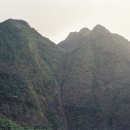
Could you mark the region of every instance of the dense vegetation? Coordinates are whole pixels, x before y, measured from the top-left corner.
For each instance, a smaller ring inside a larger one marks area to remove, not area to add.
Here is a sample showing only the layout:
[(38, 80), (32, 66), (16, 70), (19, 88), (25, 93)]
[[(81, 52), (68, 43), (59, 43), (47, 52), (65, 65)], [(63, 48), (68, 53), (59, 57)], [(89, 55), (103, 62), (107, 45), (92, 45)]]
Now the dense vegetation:
[(0, 129), (5, 130), (9, 130), (13, 129), (11, 130), (16, 129), (22, 129), (22, 127), (18, 125), (14, 122), (13, 122), (10, 120), (1, 115), (0, 116)]
[(29, 26), (25, 21), (10, 19), (0, 24), (0, 115), (0, 126), (2, 130), (17, 129), (27, 129), (31, 130), (35, 129), (56, 130), (130, 130), (130, 79), (129, 81), (130, 73), (130, 42), (121, 36), (112, 33), (99, 24), (92, 31), (84, 27), (80, 32), (71, 32), (68, 37), (57, 46), (48, 39), (42, 36), (34, 29)]
[(130, 57), (129, 59), (130, 51), (130, 42), (124, 38), (116, 34), (113, 34), (102, 26), (98, 25), (91, 31), (84, 28), (79, 32), (75, 32), (68, 36), (66, 40), (58, 45), (68, 50), (69, 55), (66, 61), (66, 67), (64, 75), (64, 78), (62, 86), (62, 92), (64, 104), (64, 107), (68, 123), (69, 128), (73, 130), (117, 130), (129, 130), (130, 126), (128, 122), (130, 121), (130, 89), (130, 79), (129, 81), (130, 73)]
[(33, 128), (25, 127), (23, 127), (8, 119), (2, 115), (0, 115), (0, 130), (52, 130), (46, 127), (41, 127), (37, 126)]
[[(43, 37), (28, 25), (25, 21), (19, 20), (14, 20), (10, 19), (0, 24), (0, 105), (0, 111), (4, 116), (8, 117), (13, 120), (18, 121), (21, 125), (33, 127), (38, 126), (50, 128), (51, 127), (55, 129), (63, 126), (63, 123), (61, 117), (63, 113), (61, 110), (62, 106), (60, 99), (58, 81), (56, 80), (61, 75), (57, 72), (60, 65), (59, 60), (64, 53), (61, 48), (60, 50), (56, 45), (46, 38)], [(59, 107), (57, 109), (55, 106), (56, 103)], [(51, 115), (53, 117), (48, 117)]]

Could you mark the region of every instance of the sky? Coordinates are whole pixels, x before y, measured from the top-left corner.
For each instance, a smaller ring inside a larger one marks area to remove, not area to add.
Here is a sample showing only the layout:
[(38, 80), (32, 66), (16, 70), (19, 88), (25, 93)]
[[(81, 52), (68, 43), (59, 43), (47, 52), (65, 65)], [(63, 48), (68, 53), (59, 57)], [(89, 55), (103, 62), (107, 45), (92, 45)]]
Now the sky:
[(57, 43), (65, 39), (69, 33), (69, 32), (78, 31), (82, 28), (85, 27), (92, 29), (95, 25), (100, 24), (104, 26), (112, 32), (117, 33), (124, 36), (126, 39), (130, 40), (130, 0), (0, 0), (0, 22), (10, 18), (17, 19), (21, 19), (26, 21), (42, 35), (47, 37), (54, 42)]

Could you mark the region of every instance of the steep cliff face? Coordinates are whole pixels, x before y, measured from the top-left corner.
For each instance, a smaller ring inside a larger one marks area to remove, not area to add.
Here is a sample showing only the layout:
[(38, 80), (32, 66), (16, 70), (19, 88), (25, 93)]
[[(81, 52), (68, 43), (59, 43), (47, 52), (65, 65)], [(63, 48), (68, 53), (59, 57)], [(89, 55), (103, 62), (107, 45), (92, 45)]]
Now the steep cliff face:
[(41, 125), (54, 128), (54, 129), (58, 129), (58, 127), (64, 128), (63, 121), (63, 117), (62, 102), (60, 99), (60, 89), (58, 84), (58, 80), (60, 75), (59, 70), (61, 62), (60, 63), (61, 58), (64, 53), (62, 50), (48, 39), (43, 37), (28, 25), (25, 21), (19, 20), (14, 20), (10, 19), (0, 24), (0, 113), (13, 120), (23, 125), (28, 126), (41, 126)]
[[(129, 111), (130, 107), (129, 101), (130, 103), (130, 83), (129, 79), (130, 75), (130, 43), (125, 39), (117, 34), (113, 34), (106, 29), (102, 25), (97, 25), (92, 31), (84, 35), (78, 32), (71, 37), (70, 36), (66, 40), (61, 42), (59, 45), (65, 49), (69, 50), (68, 58), (66, 60), (66, 68), (63, 82), (62, 87), (62, 91), (64, 106), (68, 121), (69, 125), (69, 129), (73, 129), (74, 130), (79, 129), (86, 130), (121, 130), (125, 129), (126, 130), (130, 129), (130, 126), (128, 122), (130, 119), (130, 115)], [(76, 39), (80, 39), (80, 42)]]

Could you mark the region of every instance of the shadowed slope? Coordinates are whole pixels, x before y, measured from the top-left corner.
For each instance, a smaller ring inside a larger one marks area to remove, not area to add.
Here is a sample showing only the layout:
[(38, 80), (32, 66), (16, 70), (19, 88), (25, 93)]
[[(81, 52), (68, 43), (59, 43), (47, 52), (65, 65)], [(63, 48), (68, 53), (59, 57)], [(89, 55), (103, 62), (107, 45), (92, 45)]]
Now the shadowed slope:
[[(130, 73), (130, 42), (129, 42), (121, 36), (117, 35), (118, 34), (113, 34), (102, 26), (98, 24), (87, 36), (83, 38), (83, 33), (80, 37), (80, 43), (77, 39), (77, 35), (80, 35), (80, 32), (74, 34), (70, 39), (69, 43), (67, 39), (58, 45), (62, 47), (67, 50), (71, 48), (72, 51), (69, 51), (68, 57), (66, 60), (66, 69), (62, 86), (63, 90), (62, 91), (64, 106), (69, 124), (69, 128), (74, 130), (78, 129), (87, 130), (85, 129), (92, 130), (105, 130), (103, 129), (110, 130), (129, 130), (130, 126), (128, 122), (130, 119), (130, 103), (129, 105), (130, 99), (130, 79), (129, 81)], [(75, 45), (72, 47), (73, 43)]]

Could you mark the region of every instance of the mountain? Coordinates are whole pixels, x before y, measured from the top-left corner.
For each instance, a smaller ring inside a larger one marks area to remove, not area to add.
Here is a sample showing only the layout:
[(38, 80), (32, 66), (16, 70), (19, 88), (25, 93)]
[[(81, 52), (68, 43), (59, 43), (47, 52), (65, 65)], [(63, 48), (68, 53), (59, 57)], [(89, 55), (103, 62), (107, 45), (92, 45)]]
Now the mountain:
[(130, 79), (129, 81), (130, 73), (130, 42), (121, 36), (114, 34), (109, 31), (104, 27), (98, 24), (91, 32), (85, 29), (85, 33), (81, 34), (81, 32), (73, 33), (66, 38), (67, 39), (58, 44), (69, 52), (68, 57), (66, 60), (66, 67), (64, 75), (64, 78), (62, 86), (62, 92), (65, 111), (66, 115), (67, 115), (68, 125), (70, 129), (74, 130), (78, 129), (87, 130), (129, 130), (130, 126), (128, 122), (130, 121)]
[(4, 129), (25, 127), (32, 128), (43, 128), (49, 130), (130, 130), (130, 79), (130, 42), (120, 35), (114, 34), (101, 25), (97, 25), (91, 30), (84, 28), (77, 32), (71, 32), (68, 37), (57, 45), (55, 44), (47, 38), (41, 35), (25, 21), (21, 20), (9, 19), (0, 24), (0, 128)]
[(42, 36), (32, 28), (25, 21), (21, 20), (16, 20), (10, 19), (0, 24), (0, 113), (10, 119), (15, 121), (24, 126), (29, 126), (33, 127), (38, 126), (54, 127), (56, 129), (59, 127), (63, 126), (64, 118), (62, 108), (62, 102), (60, 96), (60, 87), (58, 81), (59, 76), (60, 78), (60, 69), (61, 63), (60, 63), (62, 55), (64, 55), (64, 51), (48, 39)]
[(65, 49), (67, 49), (71, 50), (78, 47), (78, 45), (79, 47), (81, 42), (83, 42), (81, 40), (87, 37), (87, 34), (88, 36), (91, 31), (87, 28), (84, 28), (82, 29), (78, 32), (70, 32), (70, 33), (67, 38), (63, 41), (59, 43), (59, 46)]

